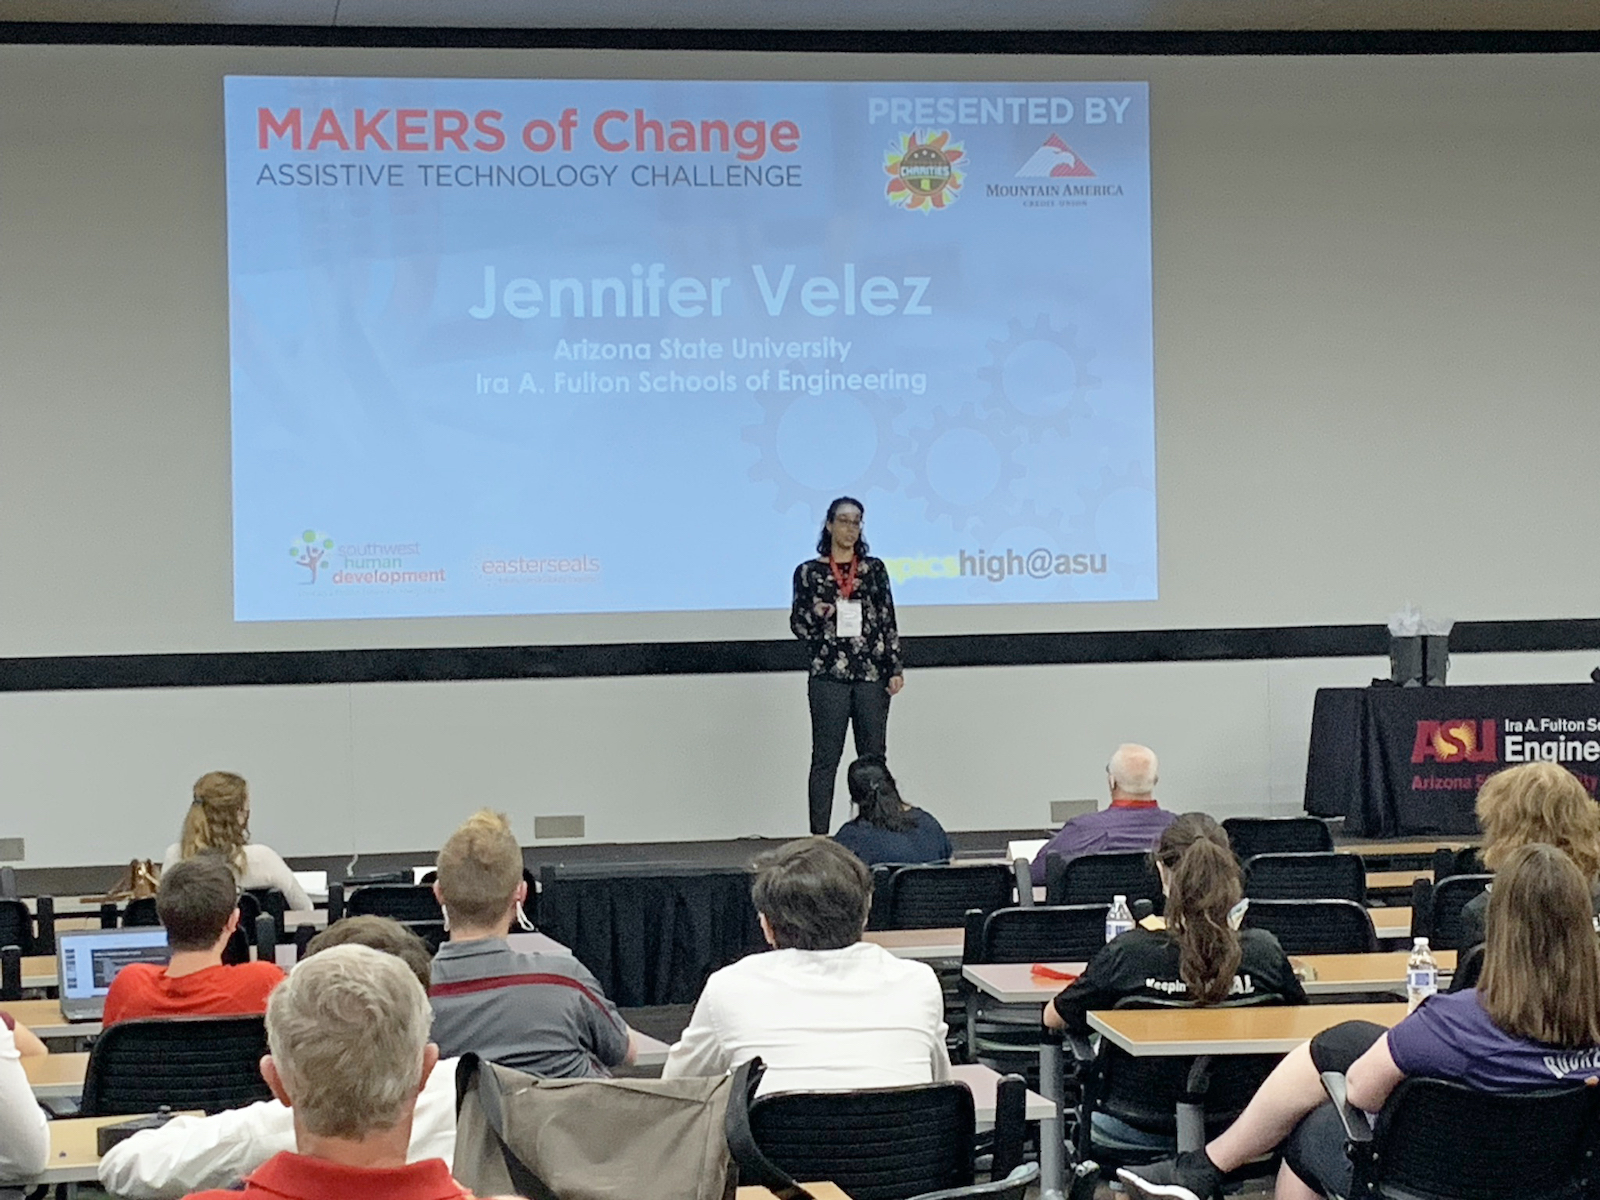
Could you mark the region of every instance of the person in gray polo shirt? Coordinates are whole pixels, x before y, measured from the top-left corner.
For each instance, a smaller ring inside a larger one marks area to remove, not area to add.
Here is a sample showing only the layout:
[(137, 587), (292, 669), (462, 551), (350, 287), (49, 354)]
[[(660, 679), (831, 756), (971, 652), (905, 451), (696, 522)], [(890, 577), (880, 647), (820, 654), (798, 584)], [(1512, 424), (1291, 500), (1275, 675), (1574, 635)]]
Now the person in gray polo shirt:
[(609, 1068), (633, 1061), (636, 1053), (633, 1034), (591, 973), (571, 955), (521, 952), (511, 949), (505, 935), (526, 896), (521, 850), (504, 816), (485, 810), (474, 815), (449, 838), (438, 857), (435, 891), (444, 911), (451, 938), (434, 957), (430, 995), (433, 1011), (432, 1037), (444, 1058), (472, 1052), (487, 1060), (544, 1077), (606, 1076)]

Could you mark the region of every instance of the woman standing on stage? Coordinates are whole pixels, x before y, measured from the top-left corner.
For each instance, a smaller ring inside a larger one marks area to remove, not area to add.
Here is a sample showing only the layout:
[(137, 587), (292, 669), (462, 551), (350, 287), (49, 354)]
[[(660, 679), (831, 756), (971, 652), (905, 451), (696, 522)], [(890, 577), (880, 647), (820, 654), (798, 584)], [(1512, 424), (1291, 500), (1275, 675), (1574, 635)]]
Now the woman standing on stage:
[(808, 789), (811, 833), (826, 835), (830, 829), (835, 779), (843, 751), (847, 724), (853, 726), (857, 756), (885, 755), (889, 701), (905, 683), (888, 569), (880, 559), (868, 557), (868, 544), (862, 536), (863, 504), (848, 496), (831, 502), (818, 544), (818, 557), (802, 562), (794, 571), (791, 629), (812, 651), (808, 695), (812, 733), (812, 751)]

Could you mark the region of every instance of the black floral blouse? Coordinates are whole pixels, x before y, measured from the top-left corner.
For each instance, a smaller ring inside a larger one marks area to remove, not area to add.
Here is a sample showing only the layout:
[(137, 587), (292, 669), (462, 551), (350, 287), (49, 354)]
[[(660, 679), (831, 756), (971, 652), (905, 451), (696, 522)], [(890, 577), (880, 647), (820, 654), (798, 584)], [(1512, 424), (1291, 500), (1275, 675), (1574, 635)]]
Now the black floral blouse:
[(835, 606), (840, 594), (829, 563), (816, 557), (802, 562), (794, 571), (791, 628), (796, 637), (807, 643), (811, 651), (811, 675), (843, 682), (885, 681), (904, 672), (888, 571), (881, 559), (866, 557), (859, 561), (856, 581), (851, 598), (862, 602), (862, 636), (840, 640), (836, 635), (834, 614), (823, 616), (817, 612), (817, 605)]

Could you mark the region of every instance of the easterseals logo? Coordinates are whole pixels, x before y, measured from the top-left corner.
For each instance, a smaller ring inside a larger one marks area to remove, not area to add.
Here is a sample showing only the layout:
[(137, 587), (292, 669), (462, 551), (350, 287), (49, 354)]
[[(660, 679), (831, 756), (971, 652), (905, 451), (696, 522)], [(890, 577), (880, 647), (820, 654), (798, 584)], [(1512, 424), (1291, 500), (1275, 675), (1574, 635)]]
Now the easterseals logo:
[(950, 132), (946, 129), (922, 138), (923, 130), (900, 135), (898, 143), (885, 153), (884, 170), (890, 177), (886, 187), (886, 199), (892, 206), (925, 213), (947, 208), (959, 198), (965, 175), (966, 158), (963, 143), (952, 142)]
[(1442, 763), (1473, 763), (1498, 762), (1495, 719), (1480, 720), (1418, 721), (1411, 760), (1414, 765), (1430, 761)]
[(1051, 134), (1016, 173), (1016, 178), (1092, 178), (1096, 173), (1057, 134)]
[(293, 540), (289, 549), (289, 554), (295, 563), (309, 572), (309, 577), (301, 582), (313, 585), (317, 582), (319, 572), (324, 560), (335, 547), (335, 542), (329, 535), (309, 529), (304, 531)]

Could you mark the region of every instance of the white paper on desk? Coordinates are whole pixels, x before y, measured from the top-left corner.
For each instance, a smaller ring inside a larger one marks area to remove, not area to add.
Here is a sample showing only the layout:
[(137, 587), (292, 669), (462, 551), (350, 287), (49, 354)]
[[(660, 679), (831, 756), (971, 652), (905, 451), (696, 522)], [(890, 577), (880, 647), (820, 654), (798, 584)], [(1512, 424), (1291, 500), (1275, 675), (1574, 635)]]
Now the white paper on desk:
[(861, 636), (863, 626), (862, 605), (861, 601), (840, 599), (836, 607), (836, 635), (840, 638), (853, 638)]

